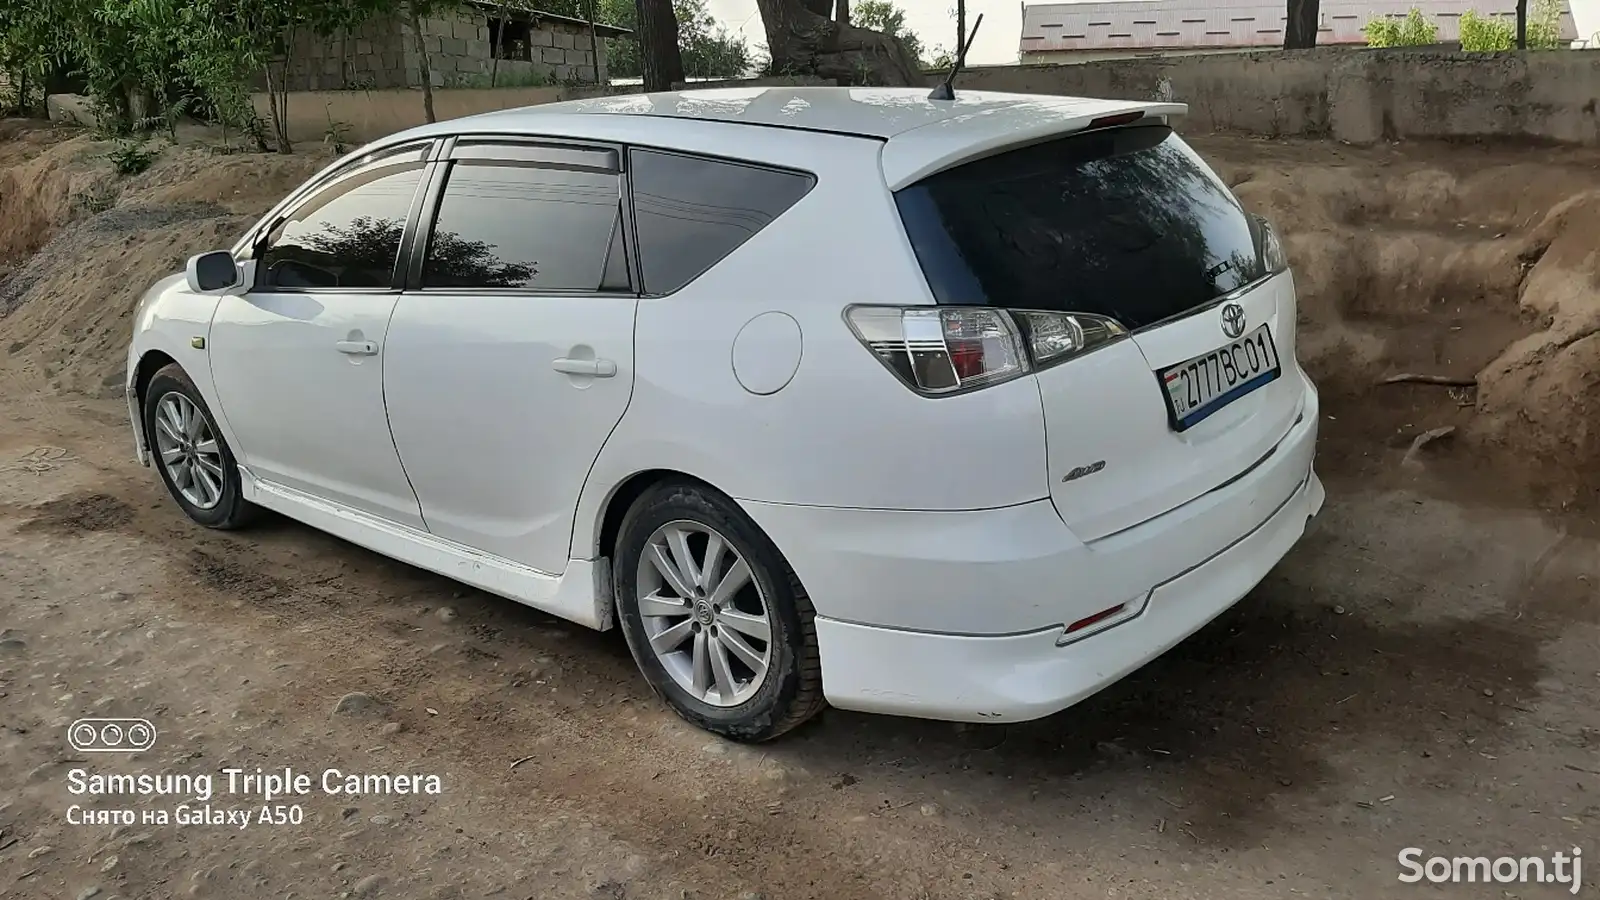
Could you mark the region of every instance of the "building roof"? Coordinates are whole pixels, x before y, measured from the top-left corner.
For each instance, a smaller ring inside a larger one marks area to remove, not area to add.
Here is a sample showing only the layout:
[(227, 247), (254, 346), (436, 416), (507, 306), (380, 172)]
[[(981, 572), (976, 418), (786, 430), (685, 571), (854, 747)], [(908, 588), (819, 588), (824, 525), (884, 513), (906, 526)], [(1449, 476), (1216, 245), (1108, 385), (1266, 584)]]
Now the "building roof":
[[(564, 23), (586, 28), (591, 24), (585, 19), (547, 12), (539, 8), (527, 0), (467, 0), (468, 3), (488, 12), (499, 10), (508, 10), (523, 14), (536, 22), (542, 20)], [(619, 26), (596, 22), (594, 26), (597, 36), (609, 38), (624, 36), (633, 34), (632, 30)]]
[[(1287, 20), (1286, 7), (1282, 0), (1105, 0), (1101, 2), (1033, 4), (1024, 6), (1020, 46), (1021, 53), (1124, 49), (1141, 50), (1208, 48), (1282, 47)], [(1515, 0), (1320, 0), (1318, 45), (1366, 44), (1363, 25), (1378, 16), (1404, 17), (1413, 6), (1437, 24), (1440, 43), (1458, 42), (1460, 15), (1474, 8), (1481, 15), (1515, 16)], [(1578, 37), (1568, 0), (1564, 0), (1560, 24), (1562, 40), (1571, 41)]]

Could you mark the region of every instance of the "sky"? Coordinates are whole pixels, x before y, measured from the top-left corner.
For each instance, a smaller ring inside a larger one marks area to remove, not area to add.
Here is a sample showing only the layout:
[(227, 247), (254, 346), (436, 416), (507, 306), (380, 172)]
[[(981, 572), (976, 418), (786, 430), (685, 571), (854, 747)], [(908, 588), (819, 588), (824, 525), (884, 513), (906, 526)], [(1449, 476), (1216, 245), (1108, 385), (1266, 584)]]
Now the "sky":
[[(1017, 62), (1021, 23), (1021, 0), (966, 0), (969, 23), (982, 13), (984, 20), (968, 58), (969, 65), (1003, 65)], [(899, 0), (899, 6), (907, 12), (907, 25), (920, 36), (926, 47), (942, 46), (953, 49), (956, 43), (954, 13), (954, 0)], [(718, 20), (745, 34), (752, 46), (765, 46), (765, 38), (754, 0), (708, 0), (709, 7)], [(1587, 36), (1600, 30), (1600, 0), (1570, 0), (1578, 35)]]

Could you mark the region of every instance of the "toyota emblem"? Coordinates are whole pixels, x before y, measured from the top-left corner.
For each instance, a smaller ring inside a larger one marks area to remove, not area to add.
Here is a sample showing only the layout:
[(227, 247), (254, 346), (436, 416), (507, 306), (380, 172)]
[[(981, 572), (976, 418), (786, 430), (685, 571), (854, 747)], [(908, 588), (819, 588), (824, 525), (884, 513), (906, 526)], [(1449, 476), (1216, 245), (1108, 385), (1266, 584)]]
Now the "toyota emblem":
[(1221, 328), (1225, 335), (1232, 340), (1238, 338), (1244, 333), (1246, 325), (1246, 315), (1242, 306), (1231, 302), (1224, 305), (1221, 310)]

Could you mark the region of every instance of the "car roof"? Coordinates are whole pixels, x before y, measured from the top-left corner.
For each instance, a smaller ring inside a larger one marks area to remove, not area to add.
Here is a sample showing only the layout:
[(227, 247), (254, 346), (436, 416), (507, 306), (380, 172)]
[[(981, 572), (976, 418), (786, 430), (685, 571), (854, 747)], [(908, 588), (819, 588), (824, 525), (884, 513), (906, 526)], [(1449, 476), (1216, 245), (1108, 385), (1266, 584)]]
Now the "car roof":
[[(636, 140), (658, 143), (663, 119), (821, 132), (884, 141), (884, 172), (892, 190), (959, 162), (1010, 146), (1090, 127), (1097, 119), (1135, 111), (1160, 118), (1185, 114), (1185, 104), (959, 90), (954, 100), (931, 100), (928, 88), (756, 86), (605, 96), (495, 111), (442, 122), (406, 132), (407, 136), (481, 130), (505, 133), (582, 134), (584, 120), (600, 125), (593, 117), (620, 118), (630, 125), (623, 133), (637, 131)], [(607, 127), (607, 134), (618, 135), (618, 128)]]

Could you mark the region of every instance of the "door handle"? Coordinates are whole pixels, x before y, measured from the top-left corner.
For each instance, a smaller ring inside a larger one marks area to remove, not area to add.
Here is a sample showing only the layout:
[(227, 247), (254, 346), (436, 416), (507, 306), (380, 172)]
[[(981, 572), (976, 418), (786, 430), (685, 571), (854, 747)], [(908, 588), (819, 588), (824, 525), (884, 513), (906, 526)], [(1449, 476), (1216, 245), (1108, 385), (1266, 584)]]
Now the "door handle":
[(336, 342), (335, 346), (338, 351), (347, 355), (366, 356), (376, 355), (379, 349), (377, 343), (369, 341), (356, 341), (345, 340)]
[(608, 359), (592, 359), (558, 358), (552, 361), (552, 368), (556, 371), (573, 375), (583, 375), (604, 378), (614, 377), (618, 371), (616, 363)]

